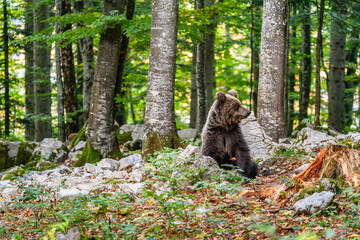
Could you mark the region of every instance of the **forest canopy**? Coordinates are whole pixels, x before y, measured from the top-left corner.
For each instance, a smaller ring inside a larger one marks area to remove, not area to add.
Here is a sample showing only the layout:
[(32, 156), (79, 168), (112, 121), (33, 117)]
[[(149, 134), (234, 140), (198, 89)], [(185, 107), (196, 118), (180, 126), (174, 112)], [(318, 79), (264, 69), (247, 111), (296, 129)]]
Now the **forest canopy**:
[[(144, 123), (149, 63), (151, 20), (151, 1), (135, 1), (132, 14), (126, 0), (120, 7), (107, 13), (103, 12), (104, 2), (95, 0), (55, 1), (31, 1), (3, 0), (1, 14), (3, 21), (1, 32), (1, 77), (0, 133), (2, 138), (34, 140), (38, 128), (48, 129), (39, 139), (49, 136), (65, 140), (70, 133), (75, 133), (83, 127), (88, 117), (92, 83), (98, 62), (98, 54), (101, 37), (109, 27), (119, 25), (127, 44), (125, 57), (121, 64), (121, 85), (116, 91), (116, 118), (118, 125)], [(287, 19), (286, 36), (286, 54), (283, 105), (287, 136), (301, 123), (320, 121), (320, 125), (342, 132), (353, 131), (359, 129), (359, 72), (358, 68), (359, 38), (359, 1), (302, 1), (288, 1), (286, 12)], [(257, 101), (261, 48), (263, 1), (184, 1), (180, 0), (178, 9), (176, 66), (174, 101), (176, 128), (199, 127), (196, 122), (200, 116), (200, 129), (216, 92), (234, 89), (238, 91), (241, 102), (257, 115), (259, 108)], [(321, 39), (319, 75), (320, 115), (316, 118), (316, 66), (319, 38), (318, 33), (322, 33)], [(196, 104), (198, 89), (206, 98), (204, 102)], [(196, 55), (204, 56), (204, 61), (197, 61)], [(321, 10), (322, 14), (322, 26), (319, 25)], [(199, 76), (204, 84), (199, 86)]]

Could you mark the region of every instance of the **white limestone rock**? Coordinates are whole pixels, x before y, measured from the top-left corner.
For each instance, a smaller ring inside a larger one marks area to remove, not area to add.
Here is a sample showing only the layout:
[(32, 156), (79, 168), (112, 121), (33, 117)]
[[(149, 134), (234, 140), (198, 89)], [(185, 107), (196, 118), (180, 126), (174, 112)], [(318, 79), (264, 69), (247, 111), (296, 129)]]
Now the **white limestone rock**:
[(142, 124), (138, 124), (137, 126), (136, 124), (133, 130), (131, 135), (133, 140), (134, 141), (138, 139), (143, 140), (144, 140), (145, 126)]
[(119, 161), (117, 161), (113, 159), (107, 158), (102, 159), (100, 162), (97, 163), (97, 167), (99, 167), (104, 170), (108, 170), (113, 171), (117, 170), (119, 166)]
[(197, 133), (197, 129), (191, 128), (186, 128), (188, 129), (184, 129), (180, 130), (177, 132), (180, 139), (185, 140), (193, 139), (196, 138), (198, 131)]
[(322, 191), (324, 192), (316, 193), (312, 194), (312, 195), (300, 200), (295, 203), (294, 208), (295, 209), (297, 213), (314, 213), (322, 209), (326, 208), (329, 203), (330, 203), (332, 199), (335, 194), (331, 192), (327, 191)]
[(306, 127), (308, 128), (303, 128), (297, 135), (296, 139), (295, 139), (290, 147), (290, 148), (295, 149), (299, 149), (307, 151), (305, 152), (310, 152), (313, 148), (325, 146), (331, 144), (335, 144), (336, 142), (334, 137), (330, 136), (325, 133), (313, 129)]
[(295, 174), (298, 174), (304, 171), (310, 164), (308, 163), (309, 164), (305, 164), (301, 166), (294, 170)]
[(77, 196), (81, 194), (81, 191), (75, 188), (71, 188), (69, 189), (61, 189), (57, 194), (57, 199), (59, 200), (63, 199), (72, 198)]
[(137, 199), (142, 192), (143, 189), (145, 185), (142, 183), (126, 183), (122, 184), (118, 184), (119, 188), (117, 191), (121, 191), (128, 195), (130, 199)]
[(50, 161), (57, 163), (61, 163), (62, 162), (66, 159), (67, 155), (67, 151), (63, 150), (68, 148), (60, 141), (50, 138), (45, 138), (40, 144), (34, 151), (34, 154), (39, 154), (41, 159), (43, 160)]
[(119, 130), (119, 134), (128, 133), (126, 132), (131, 132), (133, 131), (135, 127), (134, 125), (125, 124), (121, 126)]
[(242, 131), (244, 137), (248, 145), (250, 150), (250, 154), (253, 160), (258, 160), (263, 161), (270, 157), (271, 157), (270, 149), (277, 144), (271, 140), (271, 138), (267, 136), (265, 132), (258, 123), (254, 115), (250, 115), (248, 118), (241, 120), (240, 124)]
[(131, 165), (131, 168), (135, 168), (134, 169), (143, 167), (144, 166), (144, 162), (142, 158), (141, 154), (134, 154), (123, 158), (118, 161), (119, 166), (118, 169), (120, 171), (124, 170), (124, 168), (129, 168), (125, 170), (129, 170), (130, 169), (129, 165)]

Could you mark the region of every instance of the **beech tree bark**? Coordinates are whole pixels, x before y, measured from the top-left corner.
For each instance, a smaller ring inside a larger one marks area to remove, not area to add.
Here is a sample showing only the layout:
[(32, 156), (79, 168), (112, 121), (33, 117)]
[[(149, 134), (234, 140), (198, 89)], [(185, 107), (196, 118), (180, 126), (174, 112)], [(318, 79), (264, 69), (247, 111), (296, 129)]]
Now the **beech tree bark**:
[[(34, 59), (33, 44), (27, 44), (25, 47), (25, 141), (34, 141), (34, 133), (35, 135), (34, 128), (34, 120), (33, 118), (35, 101), (34, 98)], [(30, 6), (32, 1), (31, 0), (27, 0), (25, 4), (25, 31), (24, 35), (29, 36), (33, 33), (33, 13)]]
[[(205, 62), (204, 64), (205, 56), (205, 44), (203, 40), (204, 38), (204, 31), (199, 31), (199, 35), (200, 35), (202, 40), (197, 44), (196, 72), (196, 76), (197, 98), (197, 122), (196, 126), (197, 130), (201, 132), (206, 120), (206, 92), (205, 87), (206, 87), (204, 78)], [(197, 9), (203, 9), (204, 7), (204, 0), (197, 0)]]
[[(59, 45), (60, 45), (57, 41), (55, 44), (55, 56), (56, 72), (57, 94), (57, 101), (58, 123), (58, 136), (59, 140), (64, 142), (65, 140), (65, 126), (64, 122), (65, 118), (64, 113), (64, 92), (62, 79), (61, 68), (61, 57)], [(57, 16), (61, 16), (62, 1), (60, 0), (55, 0), (55, 5), (56, 9), (55, 14)], [(60, 33), (60, 22), (55, 23), (55, 33), (58, 34)]]
[[(87, 151), (92, 150), (96, 150), (102, 157), (107, 156), (115, 152), (119, 151), (117, 141), (114, 123), (114, 113), (113, 109), (117, 76), (118, 63), (120, 52), (122, 29), (120, 24), (113, 24), (104, 31), (100, 38), (99, 48), (92, 90), (91, 102), (88, 123), (86, 131), (87, 140), (91, 147), (88, 147)], [(110, 0), (105, 0), (104, 2), (103, 15), (110, 15), (112, 11), (117, 11), (122, 15), (126, 1)], [(91, 153), (86, 157), (91, 159)]]
[(315, 112), (315, 126), (320, 126), (320, 120), (321, 100), (321, 95), (320, 91), (321, 87), (320, 78), (321, 62), (322, 42), (322, 30), (324, 11), (324, 0), (321, 0), (320, 5), (318, 21), (318, 28), (316, 44), (316, 91)]
[(359, 49), (360, 41), (359, 37), (360, 31), (360, 27), (353, 27), (350, 34), (350, 38), (348, 41), (349, 45), (348, 50), (346, 53), (346, 61), (349, 66), (347, 67), (346, 76), (347, 78), (345, 82), (345, 86), (346, 90), (345, 95), (345, 109), (346, 113), (345, 120), (345, 125), (351, 127), (353, 120), (353, 112), (354, 94), (358, 85), (359, 85), (360, 80), (356, 74), (356, 70), (358, 66), (357, 63), (357, 58), (359, 54)]
[[(120, 53), (118, 65), (116, 87), (116, 94), (118, 94), (123, 97), (125, 97), (126, 91), (123, 91), (122, 88), (124, 84), (123, 78), (128, 49), (129, 41), (129, 37), (124, 33), (123, 32), (122, 36)], [(121, 103), (115, 104), (114, 107), (114, 111), (115, 115), (117, 113), (116, 117), (118, 124), (122, 125), (126, 123), (125, 105), (122, 101)], [(134, 13), (135, 9), (135, 0), (129, 0), (127, 1), (126, 10), (126, 17), (128, 20), (132, 20), (133, 18)]]
[[(41, 142), (44, 138), (52, 137), (51, 120), (51, 94), (50, 71), (51, 64), (50, 59), (50, 50), (45, 41), (34, 41), (34, 83), (35, 105), (35, 112), (36, 116), (35, 123), (35, 141)], [(37, 33), (49, 27), (48, 18), (49, 10), (47, 5), (39, 5), (34, 10), (34, 33)], [(38, 1), (34, 0), (35, 5)]]
[(299, 120), (300, 122), (308, 116), (307, 113), (309, 102), (310, 91), (312, 66), (311, 59), (311, 11), (310, 0), (304, 0), (303, 3), (303, 7), (302, 16), (303, 14), (302, 23), (302, 30), (301, 34), (302, 38), (302, 55), (303, 53), (302, 62), (302, 71), (300, 85), (300, 92), (299, 115)]
[(193, 69), (191, 73), (191, 92), (190, 119), (190, 123), (189, 127), (192, 128), (196, 128), (197, 116), (197, 90), (196, 75), (196, 71), (197, 51), (197, 44), (193, 42), (192, 51), (192, 65)]
[(286, 136), (284, 114), (284, 89), (285, 73), (287, 37), (287, 17), (288, 11), (287, 0), (264, 0), (263, 9), (262, 34), (261, 39), (261, 48), (260, 71), (258, 103), (258, 118), (259, 124), (263, 127), (265, 131), (273, 141), (278, 141), (278, 139)]
[(149, 71), (148, 76), (147, 94), (145, 114), (145, 128), (146, 142), (144, 148), (144, 153), (151, 153), (160, 150), (163, 146), (172, 147), (177, 147), (177, 144), (174, 103), (174, 92), (176, 64), (177, 42), (178, 14), (178, 0), (152, 0), (152, 19), (151, 28), (150, 51)]
[[(293, 130), (294, 121), (295, 115), (295, 109), (294, 104), (295, 106), (295, 100), (293, 96), (292, 95), (295, 91), (295, 85), (296, 61), (296, 57), (297, 51), (295, 46), (289, 46), (290, 50), (290, 54), (289, 67), (289, 105), (287, 127), (287, 135), (290, 136)], [(297, 26), (296, 24), (292, 24), (290, 31), (291, 37), (292, 39), (296, 39), (296, 30)], [(292, 18), (295, 18), (297, 14), (296, 7), (297, 6), (293, 6), (293, 13)]]
[[(93, 40), (90, 36), (85, 38), (79, 39), (79, 43), (83, 65), (83, 98), (84, 118), (84, 122), (86, 122), (88, 118), (91, 98), (91, 92), (93, 83), (94, 75), (94, 59)], [(85, 0), (84, 3), (84, 9), (88, 9), (92, 7), (92, 1), (90, 0)]]
[[(72, 49), (72, 44), (70, 43), (65, 45), (61, 49), (61, 64), (63, 77), (64, 87), (64, 95), (65, 99), (64, 104), (66, 112), (66, 126), (67, 134), (74, 133), (78, 132), (78, 116), (77, 109), (78, 111), (77, 100), (76, 79), (75, 75), (74, 60)], [(71, 7), (70, 0), (62, 0), (61, 14), (62, 16), (71, 13)], [(65, 32), (71, 29), (71, 24), (68, 24), (61, 28), (61, 32)], [(62, 40), (61, 43), (64, 44), (66, 40)]]
[(256, 118), (257, 116), (257, 112), (258, 90), (259, 77), (260, 57), (260, 50), (261, 28), (261, 2), (257, 0), (253, 0), (252, 3), (253, 12), (252, 27), (252, 34), (253, 32), (252, 36), (251, 59), (251, 69), (253, 77), (252, 81), (253, 89), (252, 96), (253, 106), (252, 110)]
[(5, 136), (9, 138), (10, 128), (10, 98), (9, 93), (10, 89), (9, 87), (10, 83), (9, 74), (9, 39), (8, 32), (7, 1), (3, 0), (3, 40), (4, 44), (3, 48), (4, 52), (4, 72), (5, 70), (4, 79), (4, 84), (5, 92), (4, 96), (5, 104)]
[[(206, 99), (205, 102), (205, 118), (206, 118), (214, 100), (213, 98), (214, 82), (214, 54), (215, 32), (215, 21), (214, 17), (213, 17), (209, 19), (210, 23), (207, 27), (208, 32), (206, 31), (205, 30), (204, 37), (204, 45), (205, 43), (204, 52), (204, 72), (205, 92)], [(210, 7), (214, 5), (215, 1), (213, 0), (205, 0), (204, 5), (204, 7)]]
[(337, 17), (332, 17), (331, 24), (330, 47), (329, 70), (328, 95), (329, 95), (328, 111), (329, 115), (328, 120), (329, 127), (330, 127), (339, 132), (343, 132), (345, 125), (345, 68), (346, 46), (346, 31), (347, 27), (345, 21), (347, 15), (346, 0), (334, 0), (332, 3), (332, 14)]

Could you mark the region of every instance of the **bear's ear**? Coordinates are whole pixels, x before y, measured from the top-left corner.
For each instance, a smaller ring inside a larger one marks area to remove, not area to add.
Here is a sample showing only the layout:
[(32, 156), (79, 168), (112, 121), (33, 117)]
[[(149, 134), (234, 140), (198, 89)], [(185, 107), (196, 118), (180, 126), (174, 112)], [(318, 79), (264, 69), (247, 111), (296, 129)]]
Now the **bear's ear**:
[(226, 100), (226, 96), (225, 93), (224, 93), (220, 91), (221, 92), (217, 92), (216, 95), (216, 100), (218, 100), (222, 102), (224, 102)]
[(236, 98), (238, 98), (238, 94), (236, 90), (231, 90), (227, 93), (230, 95)]

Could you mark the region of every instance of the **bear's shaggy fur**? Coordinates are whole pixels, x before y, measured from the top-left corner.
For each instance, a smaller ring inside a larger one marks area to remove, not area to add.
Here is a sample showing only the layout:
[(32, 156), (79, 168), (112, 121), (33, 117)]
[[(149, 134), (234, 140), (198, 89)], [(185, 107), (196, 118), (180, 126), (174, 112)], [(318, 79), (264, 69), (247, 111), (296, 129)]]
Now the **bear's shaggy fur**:
[(216, 100), (209, 111), (206, 123), (202, 132), (202, 155), (213, 157), (222, 168), (230, 168), (222, 165), (227, 164), (237, 166), (243, 170), (242, 175), (249, 178), (255, 178), (258, 173), (258, 164), (251, 160), (249, 152), (249, 148), (243, 136), (241, 129), (239, 125), (239, 121), (249, 116), (251, 112), (242, 106), (238, 99), (238, 95), (235, 90), (231, 90), (226, 94), (220, 91), (216, 95)]

